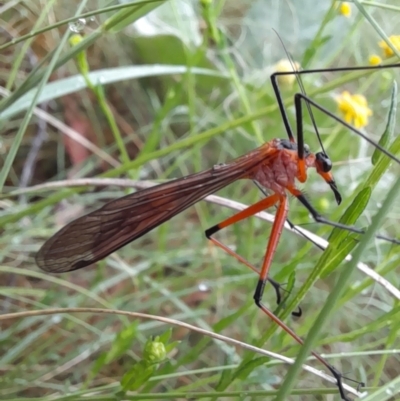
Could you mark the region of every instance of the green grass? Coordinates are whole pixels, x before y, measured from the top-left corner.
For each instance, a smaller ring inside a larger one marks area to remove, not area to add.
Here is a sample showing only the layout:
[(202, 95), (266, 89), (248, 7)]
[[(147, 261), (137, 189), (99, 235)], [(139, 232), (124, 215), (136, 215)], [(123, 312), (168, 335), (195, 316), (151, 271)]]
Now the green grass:
[[(18, 3), (3, 14), (2, 29), (10, 34), (1, 43), (1, 85), (11, 93), (0, 101), (0, 206), (0, 288), (2, 311), (0, 317), (0, 400), (42, 399), (96, 400), (127, 399), (224, 399), (339, 400), (337, 388), (313, 371), (298, 370), (277, 357), (308, 357), (310, 348), (324, 355), (335, 367), (353, 379), (366, 382), (369, 400), (394, 399), (398, 391), (399, 337), (399, 247), (367, 236), (358, 236), (313, 223), (307, 211), (295, 199), (291, 199), (289, 217), (296, 224), (330, 241), (330, 247), (323, 253), (303, 237), (284, 230), (270, 275), (291, 289), (284, 308), (277, 309), (274, 291), (267, 287), (265, 302), (308, 343), (303, 349), (258, 310), (252, 300), (258, 276), (206, 241), (203, 231), (233, 214), (232, 208), (204, 201), (89, 268), (62, 275), (46, 274), (35, 265), (34, 256), (42, 243), (70, 220), (130, 191), (116, 180), (125, 177), (137, 182), (170, 179), (206, 169), (234, 158), (275, 137), (286, 137), (269, 78), (274, 66), (286, 53), (272, 27), (277, 31), (292, 57), (308, 69), (367, 65), (370, 54), (380, 54), (380, 36), (396, 34), (399, 7), (352, 4), (352, 17), (346, 20), (325, 2), (293, 2), (291, 8), (267, 0), (248, 2), (215, 2), (194, 8), (172, 0), (167, 7), (157, 7), (161, 2), (143, 2), (130, 8), (115, 2), (65, 2), (47, 2), (48, 9), (41, 9), (37, 2)], [(314, 116), (326, 150), (332, 160), (335, 178), (344, 200), (338, 207), (328, 186), (311, 169), (307, 183), (299, 185), (325, 217), (400, 239), (398, 221), (400, 213), (396, 200), (399, 166), (383, 157), (371, 164), (374, 148), (319, 111)], [(373, 113), (365, 132), (377, 142), (384, 132), (390, 113), (393, 139), (385, 148), (399, 155), (398, 124), (391, 96), (394, 81), (399, 82), (399, 71), (393, 68), (371, 73), (325, 73), (301, 76), (308, 95), (336, 114), (335, 96), (344, 90), (364, 94)], [(254, 217), (219, 233), (218, 238), (258, 267), (261, 263), (271, 224)], [(240, 181), (218, 192), (221, 197), (251, 205), (263, 196), (251, 182)], [(71, 17), (85, 17), (84, 40), (76, 46), (68, 45)], [(71, 187), (69, 181), (52, 187), (52, 181), (96, 178), (115, 179), (113, 186), (83, 185)], [(293, 95), (299, 88), (281, 89), (294, 128)], [(306, 140), (312, 150), (320, 151), (310, 120), (305, 118)], [(65, 138), (70, 129), (81, 130), (91, 150)], [(155, 8), (158, 16), (138, 25), (129, 25)], [(324, 367), (312, 358), (304, 362), (320, 371)], [(34, 109), (39, 99), (46, 102), (40, 115)], [(45, 138), (35, 152), (33, 143), (39, 135)], [(299, 319), (289, 315), (300, 306), (303, 313)], [(349, 251), (355, 255), (352, 263), (343, 260)], [(86, 66), (90, 66), (85, 81), (79, 74)], [(22, 179), (24, 169), (32, 173), (29, 180)], [(36, 163), (29, 162), (29, 152), (34, 152)], [(155, 35), (147, 34), (151, 22)]]

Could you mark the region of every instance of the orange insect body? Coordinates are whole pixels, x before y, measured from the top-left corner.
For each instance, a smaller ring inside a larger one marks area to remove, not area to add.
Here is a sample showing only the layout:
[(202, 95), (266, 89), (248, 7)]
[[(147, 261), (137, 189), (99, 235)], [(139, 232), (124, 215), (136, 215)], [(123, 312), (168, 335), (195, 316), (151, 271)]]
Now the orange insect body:
[[(279, 285), (267, 276), (288, 212), (288, 200), (287, 191), (298, 199), (307, 209), (316, 221), (356, 233), (364, 233), (363, 230), (324, 219), (295, 185), (296, 179), (303, 184), (307, 180), (307, 168), (314, 168), (330, 187), (339, 205), (341, 201), (341, 196), (337, 188), (331, 172), (332, 164), (323, 147), (311, 109), (312, 106), (335, 120), (399, 164), (400, 160), (360, 131), (325, 109), (306, 95), (300, 79), (298, 81), (302, 92), (294, 94), (294, 103), (296, 119), (296, 139), (290, 124), (277, 83), (277, 76), (294, 74), (291, 72), (280, 72), (272, 75), (271, 80), (288, 139), (274, 139), (227, 164), (216, 165), (210, 169), (145, 189), (107, 203), (102, 207), (70, 223), (45, 242), (35, 257), (39, 267), (48, 272), (57, 273), (70, 271), (82, 268), (102, 259), (128, 243), (140, 237), (194, 204), (200, 200), (239, 179), (245, 178), (254, 180), (274, 193), (205, 231), (208, 239), (257, 273), (259, 277), (257, 286), (253, 297), (257, 306), (299, 343), (303, 345), (303, 340), (267, 308), (262, 303), (262, 296), (267, 280), (273, 285), (277, 293), (277, 302), (280, 302)], [(223, 228), (227, 227), (274, 205), (277, 207), (273, 225), (262, 265), (260, 270), (212, 236)], [(302, 104), (306, 104), (310, 116), (322, 150), (314, 154), (310, 152), (304, 141)], [(342, 374), (317, 353), (311, 353), (328, 368), (336, 379), (341, 398), (347, 401), (342, 381)], [(400, 64), (389, 66), (348, 67), (335, 69), (334, 71), (375, 70), (391, 67), (400, 67)], [(322, 69), (303, 71), (295, 71), (297, 75), (326, 72)], [(378, 234), (377, 238), (388, 239)]]
[[(275, 139), (263, 145), (267, 150), (268, 157), (255, 168), (253, 174), (250, 178), (255, 180), (265, 187), (278, 194), (285, 195), (288, 189), (295, 187), (295, 179), (300, 180), (298, 161), (297, 145), (287, 140)], [(305, 168), (312, 167), (316, 167), (316, 158), (314, 154), (308, 152), (305, 156)]]
[[(64, 272), (79, 269), (98, 261), (126, 244), (138, 238), (210, 194), (241, 178), (256, 179), (261, 185), (279, 195), (272, 204), (278, 203), (288, 190), (297, 197), (300, 192), (295, 187), (295, 178), (299, 176), (297, 144), (285, 139), (275, 139), (227, 164), (217, 165), (210, 169), (139, 191), (107, 203), (101, 208), (68, 224), (46, 242), (36, 256), (36, 262), (42, 269), (51, 272)], [(318, 167), (316, 156), (306, 150), (305, 155), (305, 167)], [(262, 210), (270, 206), (264, 205)], [(333, 181), (331, 174), (328, 178)]]
[[(312, 212), (316, 220), (319, 216), (295, 185), (296, 178), (303, 183), (307, 177), (307, 168), (314, 167), (330, 186), (339, 204), (341, 199), (330, 171), (331, 163), (324, 151), (314, 154), (309, 152), (308, 147), (303, 144), (299, 148), (293, 137), (289, 140), (282, 139), (275, 139), (244, 155), (227, 164), (219, 164), (208, 170), (145, 189), (107, 203), (103, 207), (73, 221), (63, 228), (46, 242), (36, 255), (36, 262), (43, 270), (55, 273), (71, 271), (82, 268), (102, 259), (111, 253), (148, 232), (205, 197), (239, 179), (246, 178), (258, 181), (264, 187), (274, 193), (209, 229), (205, 233), (208, 239), (257, 273), (260, 277), (254, 294), (254, 301), (258, 307), (302, 345), (303, 340), (262, 304), (262, 297), (267, 280), (273, 285), (280, 303), (279, 284), (267, 276), (288, 212), (288, 200), (286, 189), (295, 196)], [(277, 210), (261, 269), (259, 270), (218, 240), (212, 236), (223, 228), (247, 218), (276, 204)], [(327, 367), (337, 379), (342, 398), (346, 399), (342, 386), (340, 373), (314, 351), (313, 355)]]

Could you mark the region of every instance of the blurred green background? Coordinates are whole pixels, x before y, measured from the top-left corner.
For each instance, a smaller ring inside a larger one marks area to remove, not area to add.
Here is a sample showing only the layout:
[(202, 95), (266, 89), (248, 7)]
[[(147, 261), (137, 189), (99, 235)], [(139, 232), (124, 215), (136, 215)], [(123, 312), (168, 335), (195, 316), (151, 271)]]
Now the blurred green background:
[[(122, 8), (124, 2), (103, 1), (8, 1), (1, 6), (0, 76), (2, 99), (0, 106), (0, 184), (3, 188), (0, 203), (0, 291), (2, 316), (0, 338), (0, 399), (42, 399), (194, 399), (221, 396), (220, 391), (231, 391), (224, 399), (256, 399), (280, 388), (289, 366), (190, 331), (149, 320), (130, 319), (112, 314), (60, 314), (11, 318), (10, 313), (58, 307), (97, 307), (139, 312), (171, 317), (293, 358), (300, 347), (261, 313), (252, 302), (257, 276), (228, 255), (208, 243), (203, 231), (233, 214), (233, 210), (207, 202), (200, 203), (92, 267), (58, 276), (39, 271), (33, 257), (44, 241), (71, 220), (131, 191), (117, 186), (85, 186), (78, 189), (51, 188), (52, 181), (103, 176), (139, 180), (165, 180), (200, 171), (232, 159), (276, 137), (287, 138), (269, 79), (277, 61), (286, 58), (285, 49), (304, 70), (368, 65), (370, 54), (383, 54), (378, 44), (384, 36), (396, 35), (400, 8), (387, 2), (361, 7), (351, 4), (351, 15), (345, 18), (330, 1), (160, 1)], [(357, 270), (314, 347), (350, 378), (366, 382), (376, 400), (391, 399), (392, 394), (379, 395), (380, 386), (397, 380), (399, 361), (399, 303), (394, 294)], [(337, 221), (366, 182), (372, 169), (371, 158), (374, 148), (323, 113), (315, 112), (315, 118), (325, 149), (333, 161), (335, 178), (344, 200), (338, 208), (329, 187), (311, 169), (307, 183), (298, 186), (325, 217)], [(301, 75), (306, 94), (337, 115), (336, 96), (345, 90), (365, 95), (373, 114), (363, 131), (376, 142), (385, 130), (393, 82), (400, 79), (396, 67), (369, 74), (327, 72)], [(270, 274), (289, 288), (292, 300), (321, 258), (321, 251), (303, 237), (284, 231)], [(271, 225), (253, 217), (218, 234), (218, 238), (256, 266), (261, 264)], [(301, 298), (302, 317), (284, 319), (300, 336), (305, 338), (345, 264), (339, 264), (329, 276), (317, 279)], [(361, 260), (399, 289), (398, 247), (382, 240), (373, 240)], [(303, 394), (288, 397), (294, 400), (339, 400), (336, 387), (307, 372), (300, 373), (296, 386)], [(356, 225), (366, 228), (398, 178), (399, 168), (395, 165), (386, 170), (373, 189), (372, 196)], [(164, 333), (163, 340), (173, 342), (173, 350), (142, 379), (145, 342)], [(252, 182), (238, 181), (217, 194), (249, 205), (263, 196)], [(307, 211), (295, 199), (290, 201), (290, 221), (327, 238), (332, 229), (313, 222)], [(378, 233), (399, 239), (399, 205), (392, 207)], [(91, 83), (102, 87), (104, 96), (85, 87), (76, 55), (82, 50), (89, 66)], [(300, 89), (296, 84), (281, 89), (294, 128), (293, 94)], [(306, 141), (315, 152), (320, 150), (310, 119), (305, 114)], [(126, 374), (137, 377), (129, 395), (121, 395), (121, 380)], [(66, 38), (75, 32), (85, 36), (80, 48), (71, 46)], [(276, 309), (275, 292), (267, 287), (264, 303)], [(91, 147), (70, 139), (71, 130), (80, 133)], [(106, 115), (101, 99), (106, 99), (112, 117)], [(109, 123), (114, 122), (121, 134), (119, 141)], [(36, 101), (41, 110), (29, 118)], [(38, 86), (42, 89), (39, 100), (34, 98)], [(318, 362), (308, 362), (320, 370)]]

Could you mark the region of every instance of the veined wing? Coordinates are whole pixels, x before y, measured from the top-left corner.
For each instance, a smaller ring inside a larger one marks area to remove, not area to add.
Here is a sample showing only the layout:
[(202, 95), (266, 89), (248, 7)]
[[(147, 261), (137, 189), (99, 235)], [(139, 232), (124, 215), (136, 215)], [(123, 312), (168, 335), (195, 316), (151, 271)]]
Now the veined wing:
[(208, 170), (187, 176), (136, 192), (109, 202), (100, 208), (71, 222), (46, 241), (35, 257), (39, 267), (45, 271), (57, 273), (71, 271), (85, 267), (105, 257), (130, 242), (138, 238), (210, 194), (215, 192), (238, 179), (248, 177), (251, 170), (261, 162), (275, 154), (276, 150), (267, 143), (259, 148), (225, 165), (217, 165)]

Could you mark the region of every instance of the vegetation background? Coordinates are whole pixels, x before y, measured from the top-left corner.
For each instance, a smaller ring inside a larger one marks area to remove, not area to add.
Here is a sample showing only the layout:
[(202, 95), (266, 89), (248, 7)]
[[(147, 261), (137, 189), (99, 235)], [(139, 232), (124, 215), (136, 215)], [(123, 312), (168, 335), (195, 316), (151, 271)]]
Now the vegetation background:
[[(289, 400), (339, 400), (337, 388), (310, 372), (290, 370), (287, 364), (186, 328), (112, 313), (115, 309), (169, 317), (289, 357), (296, 357), (301, 347), (255, 308), (252, 298), (258, 277), (244, 266), (208, 243), (203, 232), (233, 213), (232, 209), (204, 201), (90, 268), (61, 275), (46, 274), (35, 265), (34, 256), (44, 241), (69, 221), (131, 191), (118, 185), (68, 187), (67, 180), (54, 187), (55, 181), (97, 177), (160, 180), (170, 179), (206, 169), (242, 154), (275, 137), (286, 137), (269, 78), (277, 62), (287, 57), (279, 36), (292, 57), (303, 69), (366, 66), (371, 54), (382, 54), (378, 42), (397, 33), (400, 7), (393, 2), (350, 2), (351, 16), (343, 16), (335, 2), (310, 0), (278, 2), (273, 0), (235, 1), (143, 1), (132, 4), (114, 1), (6, 1), (1, 4), (0, 78), (1, 82), (0, 197), (0, 299), (0, 398), (6, 400), (216, 399), (260, 399), (275, 398)], [(368, 383), (369, 400), (393, 399), (399, 387), (399, 247), (382, 240), (352, 240), (346, 231), (326, 254), (305, 238), (285, 230), (270, 275), (289, 288), (289, 298), (278, 312), (301, 337), (306, 338), (323, 307), (332, 308), (312, 346), (349, 377)], [(324, 146), (333, 161), (335, 178), (345, 201), (338, 208), (329, 188), (311, 171), (303, 188), (316, 208), (331, 220), (337, 221), (356, 198), (355, 211), (362, 213), (356, 226), (368, 227), (398, 179), (399, 167), (370, 163), (374, 148), (326, 115), (314, 113)], [(392, 85), (400, 79), (396, 67), (369, 74), (328, 72), (301, 76), (307, 95), (337, 115), (336, 96), (344, 90), (365, 95), (373, 114), (365, 130), (375, 142), (383, 135), (388, 118)], [(270, 224), (254, 217), (220, 233), (219, 238), (258, 267), (270, 232)], [(354, 247), (362, 242), (362, 261), (394, 287), (381, 285), (356, 268), (336, 302), (327, 305), (327, 296), (337, 290), (336, 282), (354, 267), (342, 261), (350, 246)], [(233, 183), (217, 195), (246, 204), (257, 202), (263, 194), (249, 181)], [(315, 223), (297, 200), (290, 200), (290, 220), (327, 239), (332, 229)], [(399, 205), (386, 206), (384, 223), (374, 226), (382, 234), (399, 239)], [(56, 308), (108, 308), (111, 313), (45, 313)], [(292, 95), (299, 90), (296, 84), (282, 87), (285, 104), (293, 123)], [(309, 119), (305, 115), (306, 141), (314, 151), (320, 150)], [(264, 303), (275, 309), (275, 293), (267, 286)], [(87, 60), (91, 90), (80, 74)], [(68, 36), (79, 33), (84, 41), (71, 46)], [(289, 316), (300, 304), (303, 314), (299, 319)], [(365, 186), (373, 190), (367, 205), (359, 201), (366, 198)], [(320, 363), (308, 359), (307, 363), (322, 370)], [(71, 137), (78, 132), (85, 139), (78, 142)]]

